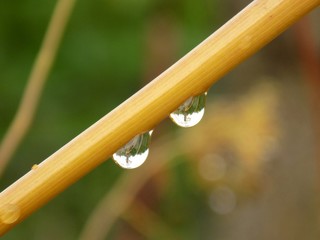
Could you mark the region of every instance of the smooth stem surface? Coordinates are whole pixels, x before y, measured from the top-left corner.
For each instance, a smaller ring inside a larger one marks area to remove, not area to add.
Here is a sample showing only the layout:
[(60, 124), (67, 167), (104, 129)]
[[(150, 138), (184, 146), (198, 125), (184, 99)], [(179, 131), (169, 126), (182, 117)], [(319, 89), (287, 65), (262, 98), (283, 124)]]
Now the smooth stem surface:
[(199, 94), (207, 90), (214, 82), (265, 45), (296, 21), (320, 4), (320, 0), (256, 0), (178, 62), (130, 98), (67, 144), (5, 190), (0, 195), (0, 236), (87, 173), (103, 162), (112, 154), (136, 135), (153, 128), (166, 117), (190, 96)]

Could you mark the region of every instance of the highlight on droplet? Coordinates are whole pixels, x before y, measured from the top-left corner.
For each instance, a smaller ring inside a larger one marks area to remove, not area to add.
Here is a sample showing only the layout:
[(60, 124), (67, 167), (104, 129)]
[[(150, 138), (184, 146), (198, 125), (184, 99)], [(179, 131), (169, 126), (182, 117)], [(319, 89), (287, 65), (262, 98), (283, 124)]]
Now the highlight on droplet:
[(132, 169), (136, 168), (140, 166), (144, 163), (148, 156), (149, 150), (149, 146), (151, 138), (152, 131), (150, 131), (142, 134), (140, 134), (136, 136), (132, 139), (124, 146), (115, 153), (112, 155), (114, 161), (121, 167), (125, 169)]
[(30, 168), (33, 170), (35, 170), (39, 167), (38, 164), (32, 164), (34, 165)]
[(185, 101), (182, 105), (179, 106), (177, 110), (176, 110), (170, 114), (170, 117), (174, 123), (181, 127), (187, 128), (188, 127), (192, 127), (199, 123), (203, 116), (204, 115), (206, 98), (207, 92), (204, 93), (200, 95), (191, 97)]
[(19, 207), (17, 205), (13, 204), (5, 204), (0, 207), (0, 221), (5, 224), (11, 224), (16, 222), (20, 217), (21, 211)]

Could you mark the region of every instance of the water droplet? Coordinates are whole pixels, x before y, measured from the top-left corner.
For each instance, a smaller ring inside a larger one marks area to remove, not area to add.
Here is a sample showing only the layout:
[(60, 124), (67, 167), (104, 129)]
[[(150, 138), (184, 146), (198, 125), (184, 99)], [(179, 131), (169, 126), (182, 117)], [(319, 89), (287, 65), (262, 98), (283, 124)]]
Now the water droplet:
[(142, 165), (145, 161), (148, 155), (149, 151), (149, 145), (151, 137), (152, 131), (152, 130), (144, 133), (136, 136), (131, 140), (123, 147), (113, 154), (113, 158), (116, 163), (123, 168), (128, 169), (133, 169), (138, 167)]
[(185, 101), (182, 105), (178, 107), (178, 109), (171, 113), (170, 117), (174, 123), (181, 127), (190, 127), (194, 126), (198, 123), (199, 123), (202, 118), (204, 114), (206, 98), (207, 92), (204, 93), (200, 95), (191, 97)]
[(20, 209), (17, 205), (11, 204), (6, 204), (2, 206), (1, 205), (0, 212), (0, 218), (1, 222), (5, 223), (6, 224), (11, 224), (15, 222), (19, 219), (20, 215)]
[(36, 164), (34, 164), (31, 169), (34, 170), (38, 168), (38, 165)]

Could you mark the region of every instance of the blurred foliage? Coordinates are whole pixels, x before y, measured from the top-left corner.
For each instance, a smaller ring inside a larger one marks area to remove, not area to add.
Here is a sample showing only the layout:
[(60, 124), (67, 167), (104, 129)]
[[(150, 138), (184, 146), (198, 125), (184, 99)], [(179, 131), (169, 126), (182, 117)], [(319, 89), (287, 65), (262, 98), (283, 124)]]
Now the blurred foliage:
[[(177, 236), (181, 239), (259, 239), (302, 239), (319, 239), (315, 213), (315, 171), (314, 160), (301, 163), (300, 159), (314, 159), (311, 149), (305, 146), (312, 145), (311, 129), (307, 127), (300, 129), (301, 123), (308, 123), (308, 105), (297, 78), (296, 61), (289, 38), (285, 36), (227, 76), (210, 91), (209, 104), (203, 123), (193, 129), (178, 130), (164, 123), (159, 128), (159, 136), (164, 131), (172, 131), (172, 138), (177, 142), (176, 151), (182, 151), (181, 156), (173, 158), (171, 162), (180, 161), (178, 165), (170, 165), (147, 184), (138, 196), (136, 209), (134, 204), (115, 225), (107, 239), (167, 239), (171, 236)], [(53, 69), (46, 85), (36, 117), (31, 129), (16, 153), (0, 182), (1, 190), (30, 169), (32, 165), (41, 161), (138, 90), (146, 80), (149, 63), (161, 65), (156, 71), (165, 69), (204, 39), (228, 18), (235, 14), (250, 1), (192, 0), (136, 1), (123, 0), (91, 1), (79, 0), (69, 23)], [(2, 138), (14, 115), (29, 73), (45, 32), (55, 1), (41, 1), (28, 0), (21, 2), (3, 0), (0, 4), (0, 134)], [(98, 168), (15, 228), (3, 238), (8, 240), (25, 239), (57, 239), (66, 240), (77, 239), (88, 217), (98, 202), (111, 188), (123, 171), (110, 160)], [(167, 59), (149, 58), (153, 42), (149, 43), (151, 29), (164, 37), (160, 45), (161, 51), (174, 50)], [(292, 231), (299, 238), (291, 238), (272, 224), (270, 214), (260, 209), (267, 207), (284, 229)], [(288, 200), (307, 206), (304, 211), (296, 210)], [(286, 213), (293, 219), (302, 219), (291, 224), (281, 220)], [(165, 27), (154, 30), (158, 18), (164, 19)], [(143, 224), (135, 223), (143, 216), (148, 216), (143, 221), (150, 230), (143, 232)], [(247, 238), (250, 227), (263, 230)], [(289, 228), (299, 223), (309, 225), (304, 228)], [(308, 177), (300, 173), (299, 168), (309, 172)], [(274, 237), (268, 230), (278, 232), (280, 237)], [(265, 217), (271, 222), (255, 221)], [(297, 194), (290, 193), (291, 189), (298, 188)], [(289, 181), (288, 166), (293, 177)], [(280, 204), (289, 206), (281, 211)], [(160, 72), (154, 72), (150, 74), (155, 76)], [(290, 142), (298, 135), (296, 142)], [(227, 202), (232, 208), (226, 209)], [(166, 36), (173, 41), (165, 41)], [(268, 200), (271, 206), (264, 204)]]
[[(150, 60), (145, 57), (147, 49), (145, 49), (147, 29), (147, 25), (155, 14), (173, 15), (173, 23), (181, 33), (180, 55), (184, 54), (210, 33), (212, 25), (209, 13), (213, 15), (211, 11), (206, 10), (212, 5), (212, 1), (204, 1), (196, 4), (196, 8), (189, 7), (193, 3), (189, 1), (143, 1), (135, 3), (128, 1), (97, 1), (91, 2), (79, 1), (69, 23), (53, 69), (47, 83), (39, 109), (32, 130), (18, 152), (15, 157), (20, 164), (16, 167), (11, 165), (20, 176), (30, 164), (25, 158), (32, 159), (42, 159), (116, 106), (140, 88), (146, 65)], [(44, 34), (55, 2), (37, 3), (33, 1), (26, 1), (18, 6), (13, 2), (3, 2), (0, 15), (2, 19), (0, 24), (1, 72), (0, 93), (2, 102), (0, 106), (1, 116), (1, 126), (0, 133), (2, 137), (14, 114), (28, 75)], [(200, 12), (205, 12), (209, 14), (201, 14), (201, 18), (193, 17)], [(38, 149), (31, 152), (27, 149)], [(172, 62), (178, 58), (176, 55)]]

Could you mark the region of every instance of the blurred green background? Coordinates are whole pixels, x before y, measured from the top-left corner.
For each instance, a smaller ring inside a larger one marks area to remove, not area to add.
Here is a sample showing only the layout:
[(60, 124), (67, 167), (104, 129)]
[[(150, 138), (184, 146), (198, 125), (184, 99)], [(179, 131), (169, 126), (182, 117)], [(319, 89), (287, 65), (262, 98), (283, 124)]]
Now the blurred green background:
[[(305, 66), (304, 47), (301, 32), (293, 27), (247, 61), (223, 78), (209, 91), (208, 106), (203, 122), (192, 129), (180, 129), (168, 121), (164, 121), (156, 128), (148, 161), (163, 161), (153, 151), (165, 151), (168, 164), (150, 178), (140, 190), (132, 204), (118, 217), (104, 239), (208, 239), (227, 240), (280, 239), (284, 240), (301, 239), (320, 239), (319, 198), (319, 135), (316, 130), (319, 123), (319, 102), (310, 96), (320, 94), (319, 85), (307, 80), (312, 77)], [(133, 1), (126, 0), (88, 1), (78, 0), (66, 29), (55, 63), (48, 79), (32, 126), (0, 179), (1, 191), (29, 170), (33, 164), (39, 163), (130, 96), (189, 51), (249, 3), (249, 0), (193, 0)], [(1, 1), (0, 9), (0, 136), (3, 137), (15, 113), (56, 2), (27, 0), (23, 1)], [(110, 160), (99, 167), (13, 229), (3, 239), (64, 240), (79, 239), (91, 214), (104, 195), (116, 187), (117, 181), (128, 172), (119, 168)], [(310, 29), (315, 47), (312, 51), (319, 57), (319, 9), (309, 16), (304, 29)], [(129, 172), (134, 179), (136, 169)]]

